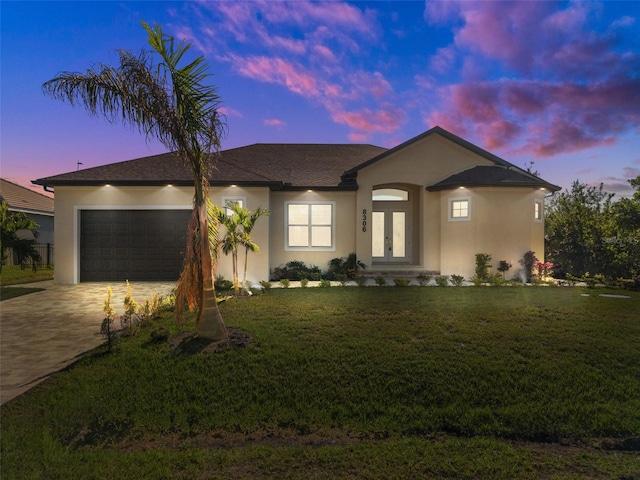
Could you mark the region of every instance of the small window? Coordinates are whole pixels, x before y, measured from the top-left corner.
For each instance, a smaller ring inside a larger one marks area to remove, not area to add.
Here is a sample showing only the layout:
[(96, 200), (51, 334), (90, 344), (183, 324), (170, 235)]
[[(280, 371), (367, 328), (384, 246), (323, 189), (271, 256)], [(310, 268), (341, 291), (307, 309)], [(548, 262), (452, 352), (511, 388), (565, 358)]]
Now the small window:
[(310, 250), (314, 249), (323, 250), (334, 250), (334, 223), (335, 206), (333, 202), (321, 203), (304, 203), (286, 202), (285, 207), (286, 217), (285, 250)]
[(372, 192), (372, 201), (408, 201), (408, 191), (402, 190), (400, 189), (384, 188), (382, 189), (377, 189)]
[(534, 220), (537, 221), (542, 221), (543, 217), (543, 204), (541, 200), (535, 200), (534, 203)]
[(449, 221), (465, 221), (470, 220), (471, 211), (470, 200), (469, 198), (450, 198), (449, 201), (449, 207), (448, 211)]
[(232, 216), (233, 212), (230, 207), (231, 204), (236, 204), (242, 208), (246, 208), (246, 197), (240, 196), (222, 196), (222, 206), (227, 216)]

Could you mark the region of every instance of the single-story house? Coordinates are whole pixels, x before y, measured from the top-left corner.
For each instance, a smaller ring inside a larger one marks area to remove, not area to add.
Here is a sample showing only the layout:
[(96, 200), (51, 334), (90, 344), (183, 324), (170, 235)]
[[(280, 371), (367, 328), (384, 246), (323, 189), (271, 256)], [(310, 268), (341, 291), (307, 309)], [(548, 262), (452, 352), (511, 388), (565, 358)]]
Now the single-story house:
[[(270, 216), (258, 219), (251, 236), (261, 249), (249, 257), (248, 279), (255, 283), (268, 279), (272, 270), (294, 259), (326, 270), (329, 260), (355, 252), (369, 270), (419, 272), (470, 277), (474, 274), (476, 253), (491, 253), (495, 267), (500, 260), (508, 260), (516, 267), (526, 251), (533, 250), (540, 259), (544, 258), (544, 198), (560, 188), (492, 154), (439, 127), (435, 127), (391, 149), (361, 144), (256, 144), (222, 151), (210, 179), (210, 199), (219, 206), (234, 201), (251, 210), (260, 207), (270, 209)], [(34, 180), (46, 189), (55, 188), (56, 281), (63, 284), (89, 281), (176, 280), (182, 265), (186, 230), (193, 197), (193, 174), (172, 152)], [(231, 279), (231, 259), (222, 257), (217, 273)]]

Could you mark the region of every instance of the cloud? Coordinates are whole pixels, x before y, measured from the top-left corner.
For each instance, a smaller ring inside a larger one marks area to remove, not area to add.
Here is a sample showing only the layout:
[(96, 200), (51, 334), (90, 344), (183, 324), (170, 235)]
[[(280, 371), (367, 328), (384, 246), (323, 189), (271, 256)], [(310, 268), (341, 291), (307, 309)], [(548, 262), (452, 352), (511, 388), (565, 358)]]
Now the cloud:
[[(586, 74), (591, 78), (605, 77), (616, 71), (624, 71), (625, 66), (620, 64), (620, 60), (629, 61), (624, 54), (616, 50), (620, 39), (610, 28), (598, 33), (592, 26), (592, 17), (597, 17), (598, 5), (593, 2), (572, 2), (559, 10), (557, 4), (550, 2), (492, 1), (474, 2), (452, 0), (448, 2), (427, 2), (425, 10), (425, 19), (432, 24), (463, 22), (460, 26), (454, 28), (454, 41), (448, 48), (455, 48), (458, 55), (479, 55), (485, 59), (499, 62), (503, 68), (520, 74), (537, 75), (544, 73), (547, 77), (556, 78), (560, 76), (576, 79)], [(617, 26), (627, 26), (633, 24), (634, 18), (624, 17), (613, 24)], [(433, 67), (437, 69), (443, 54), (439, 51), (432, 59)], [(638, 67), (638, 54), (632, 54)]]
[(429, 23), (438, 25), (456, 23), (453, 42), (430, 57), (429, 74), (420, 78), (436, 79), (460, 65), (458, 80), (440, 87), (437, 102), (423, 113), (428, 127), (438, 124), (469, 138), (481, 140), (490, 149), (508, 149), (513, 153), (528, 153), (542, 158), (614, 143), (620, 134), (640, 128), (640, 56), (632, 47), (626, 46), (611, 28), (632, 25), (635, 20), (626, 17), (598, 29), (594, 26), (599, 6), (592, 3), (570, 3), (561, 8), (549, 2), (426, 2), (425, 18)]
[(380, 109), (374, 110), (367, 108), (357, 111), (335, 111), (332, 116), (333, 120), (339, 123), (347, 125), (351, 128), (367, 134), (378, 133), (391, 133), (398, 129), (401, 124), (405, 122), (406, 116), (403, 110), (391, 104), (383, 104)]
[(219, 112), (228, 117), (243, 118), (243, 116), (242, 112), (236, 109), (226, 106), (222, 105), (224, 106), (219, 107)]
[(246, 57), (232, 56), (233, 67), (242, 75), (249, 78), (265, 82), (278, 84), (284, 86), (292, 92), (307, 98), (318, 97), (322, 88), (321, 83), (314, 73), (307, 71), (301, 67), (281, 58), (274, 58), (263, 56), (256, 56)]
[(263, 124), (267, 126), (278, 127), (283, 127), (287, 124), (285, 122), (279, 119), (275, 118), (271, 118), (269, 119), (265, 119), (263, 120)]
[(484, 82), (464, 83), (446, 87), (441, 90), (441, 107), (426, 117), (426, 121), (432, 125), (437, 124), (456, 131), (465, 136), (480, 137), (488, 148), (504, 148), (508, 145), (520, 144), (520, 148), (541, 157), (545, 157), (613, 143), (617, 135), (631, 128), (640, 128), (640, 78), (590, 85), (523, 80), (503, 80), (496, 82)]
[[(278, 2), (259, 0), (248, 2), (200, 2), (193, 5), (194, 14), (188, 21), (199, 22), (202, 33), (201, 48), (215, 56), (216, 60), (228, 64), (237, 74), (255, 81), (279, 85), (294, 94), (325, 108), (331, 120), (354, 129), (354, 138), (363, 132), (390, 131), (397, 127), (400, 115), (387, 107), (375, 105), (393, 98), (393, 88), (381, 71), (360, 69), (353, 60), (355, 55), (361, 55), (364, 47), (377, 44), (381, 29), (375, 10), (344, 2)], [(382, 126), (374, 127), (366, 121), (367, 115), (364, 111), (380, 121)]]

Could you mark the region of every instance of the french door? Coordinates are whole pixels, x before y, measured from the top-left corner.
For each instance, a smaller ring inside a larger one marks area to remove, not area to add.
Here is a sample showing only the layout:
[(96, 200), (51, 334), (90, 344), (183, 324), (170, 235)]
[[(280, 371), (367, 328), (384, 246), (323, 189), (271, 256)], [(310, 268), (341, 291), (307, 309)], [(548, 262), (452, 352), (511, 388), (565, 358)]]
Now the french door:
[(372, 261), (379, 264), (384, 263), (410, 263), (411, 259), (409, 242), (410, 236), (410, 216), (407, 210), (395, 208), (376, 208), (375, 205), (372, 214)]

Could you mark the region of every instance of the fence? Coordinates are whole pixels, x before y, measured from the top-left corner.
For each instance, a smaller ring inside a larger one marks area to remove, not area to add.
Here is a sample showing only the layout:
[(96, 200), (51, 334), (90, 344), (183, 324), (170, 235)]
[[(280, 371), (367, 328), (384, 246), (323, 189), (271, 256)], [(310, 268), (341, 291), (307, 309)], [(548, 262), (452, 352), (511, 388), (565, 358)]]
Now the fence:
[[(49, 267), (54, 265), (54, 245), (49, 243), (36, 243), (34, 246), (35, 250), (40, 253), (41, 261), (36, 263), (37, 266), (45, 266)], [(20, 262), (17, 253), (10, 247), (6, 249), (7, 256), (5, 265), (20, 265)], [(25, 261), (25, 265), (31, 265), (30, 260)]]

